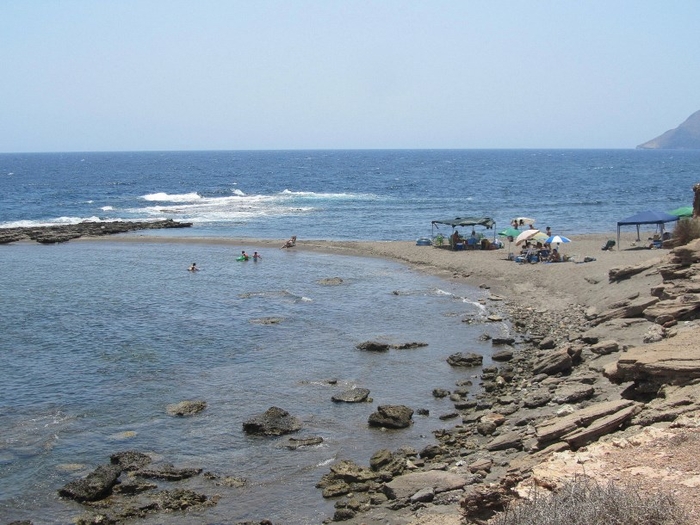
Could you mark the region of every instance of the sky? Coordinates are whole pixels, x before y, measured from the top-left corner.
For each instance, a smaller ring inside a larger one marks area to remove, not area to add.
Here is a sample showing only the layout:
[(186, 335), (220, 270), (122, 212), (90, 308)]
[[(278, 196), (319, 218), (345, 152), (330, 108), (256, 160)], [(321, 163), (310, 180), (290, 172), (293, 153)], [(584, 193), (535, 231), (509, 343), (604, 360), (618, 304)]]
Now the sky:
[(0, 1), (0, 152), (336, 149), (427, 149), (632, 148), (677, 126), (700, 107), (700, 1), (691, 0), (287, 0), (4, 0)]

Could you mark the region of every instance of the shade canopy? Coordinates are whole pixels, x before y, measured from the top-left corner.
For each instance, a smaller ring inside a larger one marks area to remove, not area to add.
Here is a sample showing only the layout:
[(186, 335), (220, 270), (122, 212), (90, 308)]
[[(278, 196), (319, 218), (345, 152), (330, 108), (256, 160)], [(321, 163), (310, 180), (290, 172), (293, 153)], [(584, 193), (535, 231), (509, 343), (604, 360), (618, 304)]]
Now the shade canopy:
[(676, 217), (682, 218), (693, 217), (693, 206), (683, 206), (668, 212), (671, 215), (678, 216)]
[(454, 227), (476, 226), (477, 225), (483, 226), (489, 229), (493, 228), (495, 224), (494, 220), (488, 217), (456, 217), (451, 219), (437, 220), (432, 220), (432, 225), (444, 224)]
[(639, 213), (617, 222), (617, 241), (618, 251), (620, 248), (620, 227), (626, 225), (634, 225), (637, 229), (637, 239), (639, 242), (639, 226), (645, 224), (653, 224), (658, 226), (663, 233), (664, 224), (668, 222), (672, 222), (680, 220), (678, 216), (658, 211), (648, 210)]

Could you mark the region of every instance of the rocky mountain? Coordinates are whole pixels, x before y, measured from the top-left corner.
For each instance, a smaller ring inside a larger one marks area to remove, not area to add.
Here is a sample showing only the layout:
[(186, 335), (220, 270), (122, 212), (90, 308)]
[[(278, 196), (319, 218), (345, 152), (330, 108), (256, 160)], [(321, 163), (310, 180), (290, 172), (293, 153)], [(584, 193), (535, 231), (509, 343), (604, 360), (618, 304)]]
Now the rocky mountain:
[(700, 110), (691, 115), (688, 119), (676, 128), (672, 129), (653, 139), (638, 146), (637, 149), (700, 149)]

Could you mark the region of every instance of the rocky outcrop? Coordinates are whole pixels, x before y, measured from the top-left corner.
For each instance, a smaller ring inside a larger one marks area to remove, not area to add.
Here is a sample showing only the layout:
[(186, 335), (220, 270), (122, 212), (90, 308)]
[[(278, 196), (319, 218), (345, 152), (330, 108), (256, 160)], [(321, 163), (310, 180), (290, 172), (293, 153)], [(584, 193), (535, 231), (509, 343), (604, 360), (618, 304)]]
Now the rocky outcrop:
[(402, 405), (380, 405), (375, 412), (370, 415), (368, 421), (370, 426), (394, 429), (406, 428), (411, 424), (414, 411), (409, 407)]
[(474, 367), (481, 366), (483, 362), (483, 356), (475, 353), (469, 353), (467, 354), (460, 352), (450, 355), (447, 359), (448, 364), (454, 367)]
[(207, 405), (206, 401), (198, 400), (186, 400), (175, 404), (171, 404), (166, 407), (166, 411), (169, 415), (182, 417), (194, 415), (206, 409)]
[(65, 225), (34, 227), (6, 228), (0, 229), (0, 245), (24, 240), (32, 240), (44, 244), (50, 244), (66, 242), (72, 239), (83, 237), (93, 237), (123, 233), (140, 230), (191, 227), (192, 223), (177, 222), (170, 219), (145, 222), (114, 221), (110, 222), (92, 222), (88, 221), (70, 225)]
[(117, 483), (122, 470), (118, 465), (100, 465), (91, 473), (84, 478), (67, 483), (64, 487), (59, 490), (59, 495), (65, 498), (72, 499), (79, 502), (91, 502), (103, 499), (110, 495), (113, 488)]
[(340, 403), (340, 402), (349, 403), (356, 403), (367, 402), (371, 390), (364, 388), (354, 388), (332, 396), (332, 401)]
[(243, 423), (243, 430), (248, 433), (253, 434), (269, 436), (276, 436), (296, 432), (302, 428), (301, 421), (297, 418), (292, 416), (286, 411), (277, 407), (271, 407), (264, 413), (256, 416)]

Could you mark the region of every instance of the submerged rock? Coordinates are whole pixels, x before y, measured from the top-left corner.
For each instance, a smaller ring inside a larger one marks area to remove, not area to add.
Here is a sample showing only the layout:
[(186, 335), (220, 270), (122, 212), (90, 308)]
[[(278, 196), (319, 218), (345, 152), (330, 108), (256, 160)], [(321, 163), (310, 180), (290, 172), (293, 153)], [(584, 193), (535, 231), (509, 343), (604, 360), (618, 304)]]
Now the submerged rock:
[(354, 389), (347, 390), (341, 393), (332, 396), (332, 401), (336, 402), (355, 403), (366, 402), (370, 393), (370, 390), (363, 388), (352, 388)]
[(207, 405), (206, 401), (198, 400), (186, 400), (175, 404), (171, 404), (166, 407), (166, 411), (169, 415), (182, 417), (194, 415), (206, 409)]
[(60, 496), (80, 502), (88, 502), (100, 500), (110, 495), (113, 487), (117, 484), (120, 475), (122, 471), (121, 467), (114, 465), (100, 465), (91, 473), (84, 478), (77, 480), (71, 481), (58, 491)]
[(243, 430), (248, 433), (260, 435), (275, 436), (296, 432), (302, 428), (301, 421), (297, 418), (292, 416), (286, 411), (277, 407), (271, 407), (264, 413), (254, 417), (243, 423)]

